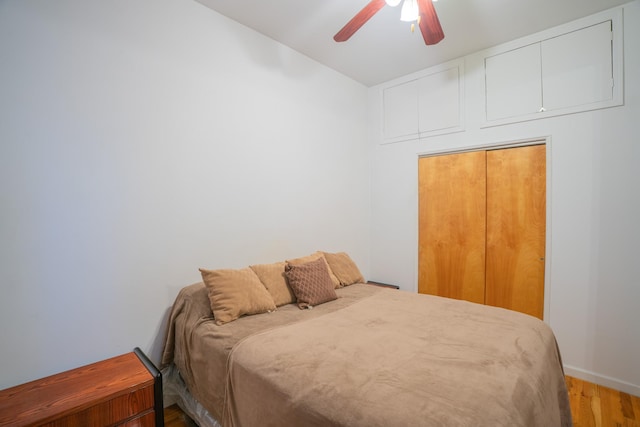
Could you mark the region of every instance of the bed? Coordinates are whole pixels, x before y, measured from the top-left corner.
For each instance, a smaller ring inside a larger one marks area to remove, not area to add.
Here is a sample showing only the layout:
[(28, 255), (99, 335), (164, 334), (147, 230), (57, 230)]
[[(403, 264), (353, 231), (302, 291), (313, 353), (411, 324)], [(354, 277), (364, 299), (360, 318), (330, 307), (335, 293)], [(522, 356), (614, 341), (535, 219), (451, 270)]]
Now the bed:
[(296, 304), (286, 304), (271, 312), (243, 317), (219, 326), (214, 320), (206, 286), (200, 282), (181, 289), (172, 309), (162, 361), (205, 415), (186, 409), (201, 424), (209, 420), (224, 427), (279, 426), (523, 426), (531, 427), (571, 426), (571, 415), (560, 356), (553, 333), (543, 321), (517, 312), (461, 301), (379, 287), (360, 283), (336, 289), (337, 299), (302, 311)]

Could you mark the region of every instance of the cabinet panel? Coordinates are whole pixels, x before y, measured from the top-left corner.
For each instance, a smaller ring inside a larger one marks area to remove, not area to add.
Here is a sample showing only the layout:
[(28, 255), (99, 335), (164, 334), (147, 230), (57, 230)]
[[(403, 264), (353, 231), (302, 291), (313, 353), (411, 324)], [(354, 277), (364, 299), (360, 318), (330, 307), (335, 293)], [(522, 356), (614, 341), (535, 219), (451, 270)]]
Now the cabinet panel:
[(384, 143), (396, 142), (461, 131), (463, 130), (464, 92), (464, 62), (459, 60), (427, 70), (419, 75), (414, 75), (404, 82), (392, 84), (381, 90), (382, 110), (382, 135)]
[(611, 100), (613, 95), (612, 43), (611, 20), (548, 40), (543, 41), (541, 45), (542, 63), (543, 106), (547, 111)]
[(456, 127), (460, 126), (460, 92), (459, 87), (460, 83), (459, 68), (455, 67), (418, 79), (419, 101), (419, 128), (420, 132), (429, 132)]
[(484, 302), (485, 275), (485, 239), (486, 209), (485, 198), (486, 184), (485, 180), (486, 156), (484, 151), (420, 158), (419, 166), (419, 292), (482, 303)]
[(544, 118), (616, 106), (623, 104), (623, 46), (622, 9), (613, 11), (608, 11), (546, 31), (542, 34), (527, 37), (519, 47), (515, 41), (502, 49), (491, 49), (492, 55), (487, 53), (485, 60), (486, 123), (483, 127)]
[(415, 80), (387, 88), (383, 91), (384, 138), (396, 138), (409, 135), (417, 135), (419, 131), (418, 126), (418, 88), (417, 81)]
[(494, 120), (526, 115), (538, 112), (542, 104), (541, 61), (539, 43), (527, 46), (490, 57), (485, 59), (486, 97), (486, 110), (487, 120)]

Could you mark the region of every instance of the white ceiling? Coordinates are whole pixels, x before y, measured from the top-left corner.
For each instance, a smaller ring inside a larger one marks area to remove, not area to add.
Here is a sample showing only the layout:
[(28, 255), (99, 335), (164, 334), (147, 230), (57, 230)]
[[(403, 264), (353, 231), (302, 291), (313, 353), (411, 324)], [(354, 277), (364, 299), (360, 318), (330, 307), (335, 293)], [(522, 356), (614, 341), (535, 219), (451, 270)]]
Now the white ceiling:
[(204, 5), (368, 86), (375, 85), (480, 50), (629, 2), (629, 0), (440, 0), (434, 3), (446, 38), (435, 46), (426, 46), (418, 29), (411, 34), (410, 24), (399, 21), (400, 6), (393, 8), (386, 6), (380, 11), (346, 42), (336, 43), (332, 37), (370, 0), (196, 0)]

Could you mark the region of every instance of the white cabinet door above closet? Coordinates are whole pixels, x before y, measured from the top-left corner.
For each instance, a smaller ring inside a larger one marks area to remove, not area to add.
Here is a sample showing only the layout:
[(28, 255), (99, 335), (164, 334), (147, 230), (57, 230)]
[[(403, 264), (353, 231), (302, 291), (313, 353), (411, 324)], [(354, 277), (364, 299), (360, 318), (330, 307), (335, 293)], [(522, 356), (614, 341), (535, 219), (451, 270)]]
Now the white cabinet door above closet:
[(408, 82), (387, 88), (383, 90), (384, 138), (389, 139), (398, 138), (419, 134), (418, 103), (418, 85), (416, 80)]
[(611, 20), (552, 39), (546, 40), (541, 44), (542, 62), (542, 85), (544, 89), (544, 107), (547, 111), (611, 100), (613, 96), (613, 91), (611, 29)]
[(446, 70), (428, 75), (418, 80), (419, 92), (419, 129), (420, 133), (437, 131), (456, 128), (461, 126), (460, 113), (461, 113), (460, 84), (460, 71), (458, 67), (454, 67)]
[(383, 139), (385, 143), (396, 142), (442, 134), (455, 132), (463, 130), (462, 116), (464, 99), (463, 82), (464, 69), (462, 60), (457, 60), (422, 72), (403, 82), (395, 82), (382, 89)]
[(486, 85), (486, 108), (487, 120), (493, 120), (521, 116), (538, 112), (542, 105), (542, 90), (540, 45), (538, 43), (493, 56), (485, 59)]
[(485, 57), (486, 126), (492, 126), (622, 105), (623, 101), (622, 56), (622, 11), (608, 11), (522, 40), (520, 47), (514, 42), (504, 47), (488, 51)]

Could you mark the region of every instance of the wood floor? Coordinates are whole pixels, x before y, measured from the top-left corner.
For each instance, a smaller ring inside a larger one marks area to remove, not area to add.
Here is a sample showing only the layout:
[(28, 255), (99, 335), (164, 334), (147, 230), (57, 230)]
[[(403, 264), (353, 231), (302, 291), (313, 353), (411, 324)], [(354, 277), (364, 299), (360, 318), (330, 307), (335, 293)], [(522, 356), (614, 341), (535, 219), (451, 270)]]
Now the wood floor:
[(164, 409), (164, 417), (165, 427), (197, 427), (197, 425), (175, 404)]
[(574, 427), (640, 427), (640, 397), (630, 395), (625, 393), (567, 376), (566, 380), (570, 401)]
[[(634, 396), (608, 388), (567, 376), (566, 380), (570, 401), (574, 427), (640, 427), (640, 397)], [(174, 405), (165, 409), (165, 427), (196, 427), (195, 423), (188, 418), (178, 406)]]

